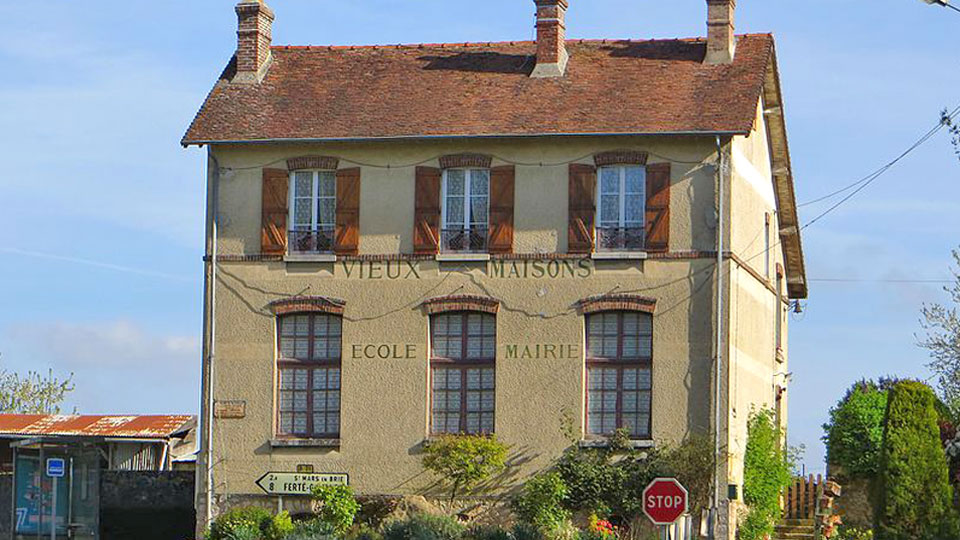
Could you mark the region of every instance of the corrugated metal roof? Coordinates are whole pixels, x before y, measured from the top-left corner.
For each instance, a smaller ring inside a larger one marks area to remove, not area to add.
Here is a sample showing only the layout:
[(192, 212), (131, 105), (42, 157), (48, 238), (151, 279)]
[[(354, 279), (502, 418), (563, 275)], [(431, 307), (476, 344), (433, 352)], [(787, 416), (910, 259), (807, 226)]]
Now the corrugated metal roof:
[(186, 415), (152, 415), (130, 416), (86, 415), (34, 415), (0, 414), (0, 435), (39, 436), (115, 437), (122, 438), (165, 438), (195, 426), (197, 417)]

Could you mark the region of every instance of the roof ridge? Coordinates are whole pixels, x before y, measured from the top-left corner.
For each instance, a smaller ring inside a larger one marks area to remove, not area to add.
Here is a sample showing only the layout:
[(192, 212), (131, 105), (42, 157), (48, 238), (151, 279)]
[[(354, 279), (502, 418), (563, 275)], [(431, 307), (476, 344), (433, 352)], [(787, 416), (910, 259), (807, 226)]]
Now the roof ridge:
[[(457, 48), (534, 45), (536, 41), (528, 40), (507, 40), (505, 41), (470, 42), (420, 43), (386, 44), (354, 45), (272, 45), (271, 50), (368, 50), (391, 49)], [(707, 37), (699, 36), (697, 37), (634, 39), (630, 38), (611, 38), (567, 39), (565, 43), (572, 44), (644, 43), (668, 42), (673, 41), (697, 43), (706, 41)], [(736, 37), (770, 37), (773, 33), (753, 33), (737, 34)]]

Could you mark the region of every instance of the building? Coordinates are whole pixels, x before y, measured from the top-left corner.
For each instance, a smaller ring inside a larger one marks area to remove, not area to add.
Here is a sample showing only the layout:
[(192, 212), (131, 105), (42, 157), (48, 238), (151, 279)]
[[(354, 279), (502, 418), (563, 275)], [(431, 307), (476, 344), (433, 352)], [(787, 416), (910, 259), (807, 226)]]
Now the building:
[[(129, 416), (12, 414), (0, 414), (0, 468), (5, 474), (0, 478), (0, 536), (7, 538), (51, 537), (51, 524), (56, 523), (56, 538), (112, 538), (102, 530), (105, 514), (116, 520), (118, 514), (102, 503), (102, 491), (131, 493), (130, 488), (116, 479), (126, 474), (136, 478), (138, 474), (157, 485), (149, 473), (187, 469), (196, 452), (196, 417), (179, 415)], [(159, 497), (159, 489), (151, 493), (139, 492), (129, 498)], [(59, 463), (58, 472), (51, 472), (51, 462)], [(107, 477), (113, 471), (121, 474)], [(188, 524), (194, 519), (191, 511)], [(143, 512), (134, 517), (144, 518)]]
[[(204, 379), (205, 413), (213, 418), (202, 444), (213, 456), (197, 468), (212, 475), (212, 512), (251, 501), (277, 503), (254, 484), (267, 472), (345, 473), (359, 493), (419, 494), (433, 481), (420, 467), (420, 449), (440, 433), (494, 433), (512, 447), (520, 479), (548, 465), (569, 443), (560, 426), (569, 420), (585, 445), (599, 445), (615, 428), (627, 429), (637, 447), (679, 440), (694, 432), (718, 432), (720, 535), (731, 534), (737, 488), (741, 483), (747, 419), (752, 407), (772, 407), (786, 425), (787, 307), (807, 290), (774, 42), (770, 34), (733, 35), (734, 0), (708, 0), (707, 38), (630, 41), (565, 39), (566, 0), (536, 0), (536, 42), (340, 47), (273, 46), (270, 32), (275, 13), (261, 1), (239, 3), (238, 48), (181, 142), (206, 147), (209, 155)], [(203, 517), (209, 492), (202, 483), (198, 495), (198, 515)]]

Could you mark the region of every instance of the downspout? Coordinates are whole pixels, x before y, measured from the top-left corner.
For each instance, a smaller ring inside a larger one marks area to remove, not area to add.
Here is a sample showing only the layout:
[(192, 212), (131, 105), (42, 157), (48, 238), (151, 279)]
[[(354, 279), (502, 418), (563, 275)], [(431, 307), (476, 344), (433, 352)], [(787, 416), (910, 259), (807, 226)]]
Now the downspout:
[(716, 136), (717, 160), (717, 183), (718, 187), (717, 220), (717, 257), (716, 261), (717, 271), (716, 324), (716, 356), (714, 377), (715, 381), (714, 395), (715, 399), (715, 456), (716, 454), (714, 505), (718, 519), (720, 510), (721, 494), (721, 469), (720, 463), (721, 455), (721, 417), (722, 413), (721, 398), (721, 380), (723, 353), (723, 272), (724, 244), (724, 207), (725, 189), (723, 172), (724, 166), (724, 159), (720, 135)]
[(214, 167), (213, 173), (210, 177), (210, 184), (208, 194), (211, 200), (209, 206), (211, 229), (208, 258), (209, 272), (206, 286), (208, 291), (207, 297), (208, 303), (205, 315), (207, 316), (207, 356), (205, 364), (205, 414), (203, 419), (205, 424), (203, 432), (205, 456), (205, 523), (208, 527), (213, 519), (212, 505), (214, 496), (213, 447), (214, 395), (213, 389), (214, 377), (216, 314), (216, 298), (218, 235), (218, 208), (220, 169), (219, 164), (210, 147), (209, 155)]

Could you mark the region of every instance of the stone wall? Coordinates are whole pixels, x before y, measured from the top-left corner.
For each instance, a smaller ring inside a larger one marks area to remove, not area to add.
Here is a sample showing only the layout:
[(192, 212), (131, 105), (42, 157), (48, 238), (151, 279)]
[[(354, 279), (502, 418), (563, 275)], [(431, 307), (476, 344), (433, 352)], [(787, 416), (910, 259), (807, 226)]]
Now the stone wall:
[(103, 471), (101, 478), (101, 503), (100, 514), (101, 540), (185, 540), (194, 536), (196, 519), (194, 508), (194, 486), (195, 474), (189, 471), (159, 472)]

